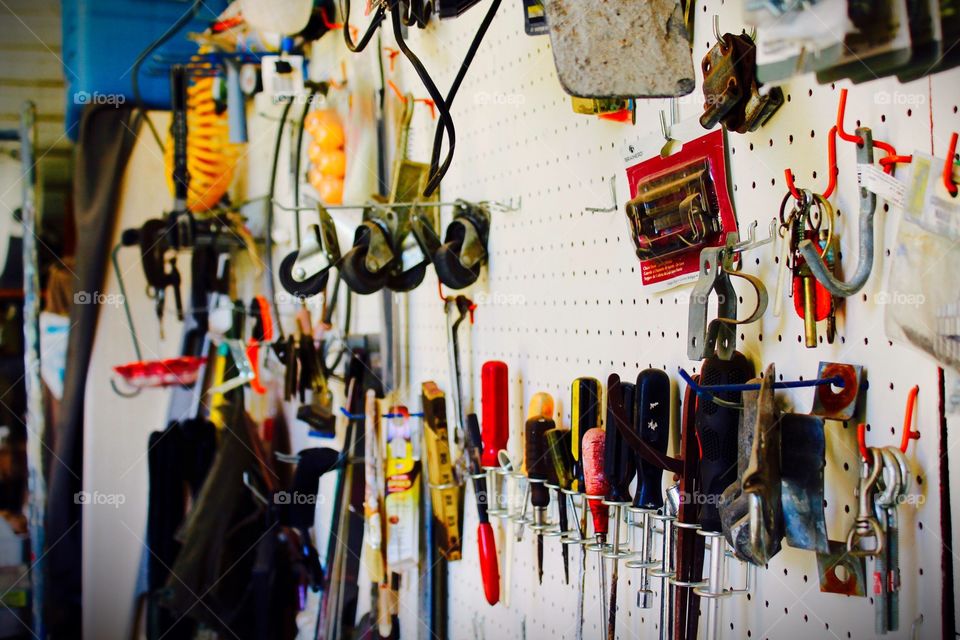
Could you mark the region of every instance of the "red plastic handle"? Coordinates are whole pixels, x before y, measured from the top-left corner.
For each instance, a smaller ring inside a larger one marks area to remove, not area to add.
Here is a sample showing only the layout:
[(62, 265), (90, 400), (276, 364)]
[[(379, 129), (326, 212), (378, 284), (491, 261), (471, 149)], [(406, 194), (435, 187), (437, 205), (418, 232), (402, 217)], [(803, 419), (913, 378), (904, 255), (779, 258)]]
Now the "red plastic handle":
[(588, 501), (592, 516), (594, 531), (597, 535), (606, 535), (608, 531), (608, 511), (606, 506), (602, 504), (602, 497), (606, 495), (609, 489), (609, 484), (604, 473), (605, 430), (599, 427), (595, 427), (586, 431), (583, 437), (582, 447), (586, 495), (591, 496), (601, 496), (596, 499), (589, 499)]
[(500, 579), (495, 537), (491, 524), (487, 522), (478, 525), (478, 539), (479, 561), (485, 597), (490, 605), (495, 605), (499, 601)]
[(482, 390), (482, 431), (481, 436), (483, 447), (481, 458), (482, 467), (498, 467), (498, 452), (506, 447), (509, 436), (509, 407), (508, 384), (508, 369), (506, 363), (499, 361), (489, 361), (483, 364), (481, 372)]

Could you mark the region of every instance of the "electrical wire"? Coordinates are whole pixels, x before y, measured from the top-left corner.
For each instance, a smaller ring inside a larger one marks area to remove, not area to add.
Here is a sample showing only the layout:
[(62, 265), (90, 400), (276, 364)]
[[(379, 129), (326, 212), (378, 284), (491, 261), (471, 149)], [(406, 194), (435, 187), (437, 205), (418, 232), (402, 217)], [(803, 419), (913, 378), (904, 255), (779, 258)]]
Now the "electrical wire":
[(194, 18), (203, 4), (203, 0), (195, 0), (190, 8), (160, 36), (151, 43), (138, 55), (131, 68), (132, 78), (132, 91), (136, 109), (142, 113), (144, 119), (157, 143), (162, 149), (164, 145), (156, 128), (146, 111), (139, 88), (139, 73), (141, 65), (155, 50), (167, 42)]
[(451, 164), (456, 142), (455, 130), (450, 112), (447, 104), (421, 61), (406, 43), (403, 37), (401, 18), (398, 6), (399, 0), (390, 0), (393, 31), (398, 47), (414, 68), (428, 92), (440, 114), (439, 127), (446, 131), (448, 142), (447, 154), (442, 164), (435, 170), (431, 166), (431, 174), (424, 192), (424, 197), (430, 197), (436, 189)]
[[(454, 80), (446, 97), (446, 105), (448, 109), (452, 109), (452, 104), (484, 37), (501, 3), (501, 0), (493, 0), (465, 56), (457, 75)], [(435, 133), (431, 162), (431, 175), (436, 172), (442, 145), (442, 129), (438, 126)], [(443, 176), (442, 172), (436, 180), (438, 186)], [(428, 191), (430, 184), (428, 182)]]
[(305, 120), (314, 99), (318, 92), (318, 88), (312, 88), (308, 95), (307, 99), (301, 112), (297, 132), (293, 171), (293, 187), (295, 226), (295, 234), (297, 246), (301, 246), (300, 211), (300, 185), (303, 137), (305, 129)]
[(279, 308), (276, 298), (276, 292), (274, 280), (272, 231), (274, 219), (274, 200), (278, 163), (284, 128), (287, 122), (287, 118), (293, 102), (289, 100), (285, 105), (278, 126), (271, 167), (269, 187), (267, 198), (267, 214), (265, 228), (265, 257), (267, 290), (271, 300), (271, 305), (277, 320), (276, 324), (280, 341), (285, 337), (280, 317)]
[(379, 5), (369, 26), (361, 39), (357, 44), (353, 42), (349, 21), (350, 15), (350, 0), (340, 0), (340, 11), (343, 17), (343, 28), (344, 40), (347, 47), (351, 52), (358, 53), (365, 49), (385, 18), (385, 11), (383, 3)]

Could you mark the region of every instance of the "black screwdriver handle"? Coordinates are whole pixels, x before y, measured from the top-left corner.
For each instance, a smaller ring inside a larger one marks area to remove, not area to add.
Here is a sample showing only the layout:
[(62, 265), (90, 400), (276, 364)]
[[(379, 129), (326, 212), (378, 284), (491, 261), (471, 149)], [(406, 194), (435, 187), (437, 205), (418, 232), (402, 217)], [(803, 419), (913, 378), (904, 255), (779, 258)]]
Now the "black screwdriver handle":
[(600, 383), (596, 378), (581, 377), (574, 380), (571, 392), (571, 451), (574, 462), (574, 489), (583, 493), (585, 485), (582, 442), (584, 435), (589, 429), (601, 426), (601, 390)]
[[(671, 394), (669, 377), (663, 370), (650, 368), (643, 371), (637, 376), (634, 427), (644, 442), (656, 451), (665, 454), (669, 443), (671, 410)], [(662, 475), (663, 469), (638, 457), (638, 481), (633, 506), (646, 509), (659, 509), (663, 507)]]
[(545, 418), (531, 418), (525, 424), (524, 455), (527, 477), (535, 482), (530, 483), (531, 504), (535, 507), (547, 507), (549, 503), (549, 490), (545, 484), (550, 472), (550, 461), (546, 436), (546, 432), (555, 428), (555, 421)]
[(636, 472), (636, 458), (616, 424), (621, 422), (632, 427), (633, 421), (635, 388), (633, 384), (621, 382), (615, 373), (608, 378), (607, 429), (604, 456), (604, 474), (609, 484), (606, 499), (611, 502), (631, 502), (629, 486)]

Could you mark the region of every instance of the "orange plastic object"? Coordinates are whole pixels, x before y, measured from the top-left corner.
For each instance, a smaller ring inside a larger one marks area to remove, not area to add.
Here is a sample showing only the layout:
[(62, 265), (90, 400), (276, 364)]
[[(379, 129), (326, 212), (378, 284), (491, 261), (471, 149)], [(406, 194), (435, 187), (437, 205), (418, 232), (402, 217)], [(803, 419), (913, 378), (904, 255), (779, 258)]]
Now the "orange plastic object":
[(161, 360), (134, 362), (114, 367), (114, 371), (123, 378), (131, 386), (140, 388), (165, 387), (177, 385), (186, 386), (194, 384), (198, 377), (200, 368), (206, 361), (206, 357), (184, 356), (183, 357)]

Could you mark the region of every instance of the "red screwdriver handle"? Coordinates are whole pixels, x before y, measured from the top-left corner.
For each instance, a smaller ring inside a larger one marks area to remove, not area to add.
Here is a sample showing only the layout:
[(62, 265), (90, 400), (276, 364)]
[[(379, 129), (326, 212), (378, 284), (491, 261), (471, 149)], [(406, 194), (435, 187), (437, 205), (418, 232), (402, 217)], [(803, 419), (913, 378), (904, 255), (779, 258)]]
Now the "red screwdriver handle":
[(485, 597), (490, 605), (495, 605), (499, 601), (500, 581), (496, 544), (494, 532), (490, 523), (480, 523), (477, 530), (478, 540), (479, 561)]
[(602, 497), (606, 495), (609, 490), (609, 484), (604, 472), (604, 455), (606, 434), (604, 428), (595, 427), (586, 431), (583, 437), (582, 448), (586, 495), (593, 496), (600, 496), (600, 498), (588, 500), (593, 522), (595, 534), (605, 536), (608, 531), (608, 510), (602, 503)]
[(482, 431), (481, 435), (483, 446), (481, 457), (482, 467), (495, 467), (499, 465), (498, 452), (506, 448), (509, 435), (508, 369), (506, 363), (499, 361), (489, 361), (483, 364), (481, 372), (482, 390)]

